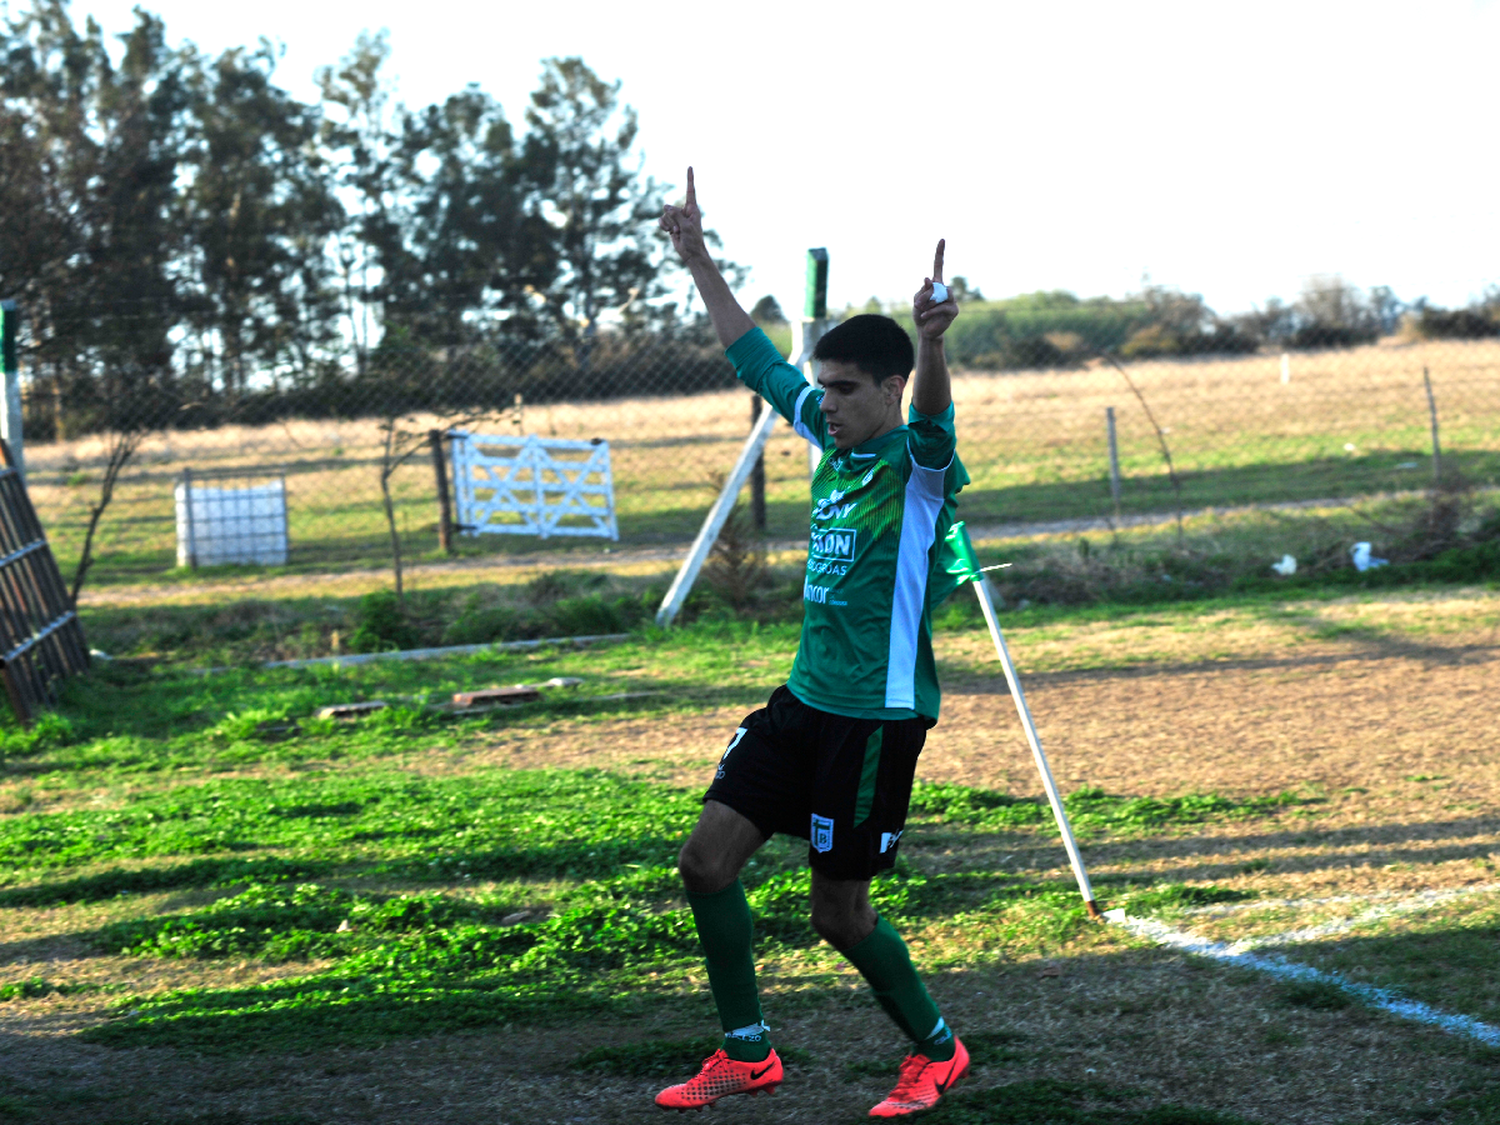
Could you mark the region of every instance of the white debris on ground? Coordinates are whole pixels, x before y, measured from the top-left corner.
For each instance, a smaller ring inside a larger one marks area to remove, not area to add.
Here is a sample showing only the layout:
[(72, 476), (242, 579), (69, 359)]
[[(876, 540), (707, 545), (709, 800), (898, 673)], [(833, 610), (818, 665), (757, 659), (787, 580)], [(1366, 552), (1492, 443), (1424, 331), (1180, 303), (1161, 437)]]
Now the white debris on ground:
[(1362, 573), (1368, 570), (1388, 565), (1390, 560), (1382, 558), (1371, 557), (1372, 544), (1367, 541), (1361, 541), (1353, 545), (1350, 549), (1351, 557), (1356, 570)]

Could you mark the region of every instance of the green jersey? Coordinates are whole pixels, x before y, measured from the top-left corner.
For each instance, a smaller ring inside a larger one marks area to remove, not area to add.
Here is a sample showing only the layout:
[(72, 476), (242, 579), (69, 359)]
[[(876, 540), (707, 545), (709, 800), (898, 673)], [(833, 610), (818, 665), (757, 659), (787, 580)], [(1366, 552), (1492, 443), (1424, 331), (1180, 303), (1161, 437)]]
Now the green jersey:
[(850, 450), (839, 450), (828, 437), (820, 391), (784, 360), (760, 329), (752, 329), (726, 351), (740, 379), (765, 399), (823, 454), (812, 480), (812, 505), (802, 635), (787, 687), (807, 705), (836, 714), (871, 719), (938, 718), (940, 694), (931, 644), (931, 611), (954, 587), (938, 557), (955, 512), (957, 492), (970, 480), (957, 456), (952, 405), (938, 416), (910, 410), (908, 423)]

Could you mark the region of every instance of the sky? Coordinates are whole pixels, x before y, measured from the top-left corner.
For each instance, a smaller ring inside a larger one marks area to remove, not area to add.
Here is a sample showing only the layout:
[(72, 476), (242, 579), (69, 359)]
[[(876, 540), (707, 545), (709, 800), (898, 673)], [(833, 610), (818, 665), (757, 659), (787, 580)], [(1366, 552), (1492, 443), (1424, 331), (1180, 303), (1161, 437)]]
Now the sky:
[[(266, 36), (286, 47), (276, 78), (297, 97), (314, 99), (313, 70), (347, 54), (360, 29), (389, 30), (398, 97), (412, 107), (439, 101), (472, 81), (492, 93), (518, 125), (546, 56), (579, 56), (604, 78), (622, 81), (621, 98), (639, 112), (645, 172), (680, 188), (692, 163), (707, 224), (721, 232), (725, 255), (752, 268), (743, 298), (773, 294), (789, 312), (801, 306), (806, 248), (829, 249), (831, 306), (906, 298), (930, 271), (935, 240), (947, 238), (948, 276), (962, 275), (992, 298), (1047, 288), (1118, 297), (1149, 281), (1201, 294), (1221, 314), (1295, 296), (1310, 276), (1337, 273), (1358, 286), (1390, 285), (1399, 297), (1459, 306), (1500, 281), (1500, 145), (1496, 145), (1493, 77), (1500, 52), (1500, 0), (1193, 2), (860, 4), (770, 0), (749, 4), (627, 5), (578, 0), (565, 4), (262, 0), (252, 6), (157, 0), (142, 5), (164, 18), (169, 41), (191, 40), (210, 54)], [(132, 23), (130, 0), (73, 0), (74, 18), (92, 14), (109, 34)]]

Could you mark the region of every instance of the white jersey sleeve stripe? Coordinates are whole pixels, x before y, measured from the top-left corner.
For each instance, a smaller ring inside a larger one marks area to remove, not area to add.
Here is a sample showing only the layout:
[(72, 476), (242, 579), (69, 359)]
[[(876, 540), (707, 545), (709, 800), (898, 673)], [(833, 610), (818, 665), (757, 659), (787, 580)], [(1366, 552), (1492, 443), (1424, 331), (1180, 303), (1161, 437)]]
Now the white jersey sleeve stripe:
[(915, 709), (915, 669), (922, 618), (925, 607), (929, 562), (928, 555), (936, 535), (936, 523), (944, 501), (945, 469), (927, 469), (912, 461), (912, 472), (907, 484), (893, 595), (885, 703), (888, 708)]
[(823, 447), (820, 439), (806, 423), (803, 418), (803, 408), (814, 388), (809, 384), (800, 392), (793, 409), (793, 427), (795, 432), (821, 451)]

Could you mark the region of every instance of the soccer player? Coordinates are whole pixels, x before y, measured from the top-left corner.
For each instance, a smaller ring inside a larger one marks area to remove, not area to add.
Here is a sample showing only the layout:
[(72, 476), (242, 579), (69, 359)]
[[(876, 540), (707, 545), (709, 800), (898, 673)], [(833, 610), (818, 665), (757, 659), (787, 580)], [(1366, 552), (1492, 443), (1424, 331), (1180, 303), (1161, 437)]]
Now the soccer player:
[[(938, 242), (933, 272), (914, 297), (917, 352), (903, 329), (889, 317), (859, 314), (832, 329), (816, 343), (817, 387), (784, 360), (736, 301), (705, 245), (691, 168), (684, 207), (666, 206), (661, 223), (691, 275), (738, 376), (823, 452), (812, 481), (811, 527), (801, 640), (789, 680), (734, 731), (678, 863), (702, 945), (725, 1040), (695, 1078), (657, 1094), (658, 1106), (682, 1110), (710, 1105), (723, 1096), (774, 1090), (784, 1077), (759, 1006), (752, 949), (752, 918), (739, 874), (746, 861), (776, 831), (809, 839), (812, 926), (862, 973), (886, 1012), (914, 1044), (890, 1096), (870, 1111), (873, 1117), (898, 1117), (930, 1108), (968, 1070), (968, 1053), (943, 1019), (914, 969), (902, 938), (869, 903), (870, 879), (894, 864), (905, 822), (917, 758), (940, 707), (931, 641), (931, 607), (946, 591), (937, 554), (953, 518), (956, 493), (970, 480), (958, 459), (943, 335), (959, 310), (942, 285), (944, 243)], [(916, 376), (908, 419), (902, 417), (902, 398), (915, 362)]]

